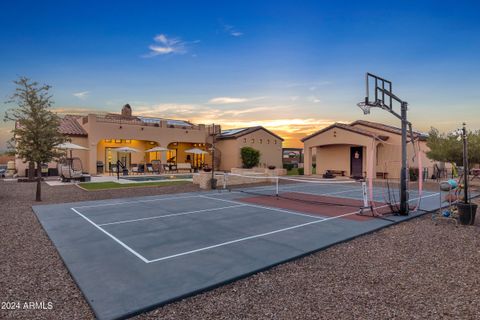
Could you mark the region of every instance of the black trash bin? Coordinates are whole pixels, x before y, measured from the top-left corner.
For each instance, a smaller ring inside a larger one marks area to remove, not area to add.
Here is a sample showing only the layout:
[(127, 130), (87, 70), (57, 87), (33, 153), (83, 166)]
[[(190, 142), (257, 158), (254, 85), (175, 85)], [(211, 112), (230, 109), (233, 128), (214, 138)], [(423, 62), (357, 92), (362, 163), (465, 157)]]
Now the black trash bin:
[(211, 179), (210, 178), (211, 185), (211, 189), (214, 190), (217, 188), (217, 179), (213, 179), (215, 178)]
[(473, 225), (475, 220), (476, 212), (478, 205), (473, 203), (467, 203), (459, 202), (457, 205), (458, 210), (459, 220), (462, 225)]

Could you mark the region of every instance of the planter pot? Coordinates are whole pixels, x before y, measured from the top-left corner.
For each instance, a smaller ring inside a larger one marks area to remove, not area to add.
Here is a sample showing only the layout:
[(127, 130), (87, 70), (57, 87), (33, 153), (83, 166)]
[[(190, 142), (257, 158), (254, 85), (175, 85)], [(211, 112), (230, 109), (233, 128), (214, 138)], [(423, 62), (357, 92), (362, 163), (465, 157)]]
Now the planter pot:
[(210, 172), (213, 170), (210, 168), (204, 168), (203, 171), (206, 172)]
[(270, 170), (273, 170), (277, 167), (275, 166), (268, 166), (269, 171)]
[(473, 225), (475, 220), (476, 211), (478, 206), (477, 204), (469, 203), (470, 204), (462, 203), (461, 202), (457, 204), (459, 219), (460, 223), (464, 225)]

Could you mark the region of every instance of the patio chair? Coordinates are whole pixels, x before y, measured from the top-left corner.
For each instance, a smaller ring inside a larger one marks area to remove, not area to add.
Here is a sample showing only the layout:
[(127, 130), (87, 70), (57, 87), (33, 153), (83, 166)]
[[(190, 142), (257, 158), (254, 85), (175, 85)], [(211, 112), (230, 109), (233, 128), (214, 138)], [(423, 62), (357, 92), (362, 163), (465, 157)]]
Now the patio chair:
[(162, 164), (160, 160), (152, 160), (152, 165), (153, 171), (159, 174), (162, 172)]
[(131, 170), (132, 174), (139, 174), (139, 168), (137, 164), (131, 164)]
[(150, 173), (154, 173), (154, 171), (153, 167), (151, 163), (147, 163), (146, 166), (146, 170), (147, 168), (146, 172)]

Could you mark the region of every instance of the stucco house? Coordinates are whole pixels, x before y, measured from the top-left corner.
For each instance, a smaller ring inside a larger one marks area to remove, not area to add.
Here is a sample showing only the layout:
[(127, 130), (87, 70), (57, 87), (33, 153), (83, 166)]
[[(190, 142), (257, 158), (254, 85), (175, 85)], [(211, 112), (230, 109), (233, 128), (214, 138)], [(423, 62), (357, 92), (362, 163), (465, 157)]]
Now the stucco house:
[(282, 168), (282, 146), (284, 139), (272, 132), (261, 126), (254, 127), (242, 128), (235, 129), (223, 130), (220, 135), (216, 138), (216, 146), (221, 152), (221, 160), (219, 166), (219, 170), (229, 170), (232, 168), (240, 168), (242, 165), (240, 151), (242, 147), (251, 147), (260, 151), (260, 162), (259, 167), (275, 166), (277, 168)]
[[(73, 150), (73, 156), (80, 158), (83, 165), (83, 171), (93, 174), (109, 172), (112, 166), (120, 159), (128, 168), (135, 164), (148, 163), (158, 159), (164, 164), (190, 163), (192, 167), (211, 166), (212, 162), (211, 149), (214, 137), (217, 141), (215, 158), (216, 167), (225, 170), (241, 166), (239, 159), (239, 149), (245, 145), (251, 145), (262, 153), (262, 164), (274, 164), (281, 168), (281, 149), (283, 139), (261, 127), (244, 128), (240, 135), (229, 135), (232, 130), (221, 131), (221, 125), (194, 124), (188, 121), (183, 120), (138, 116), (133, 115), (131, 106), (126, 104), (122, 109), (120, 114), (112, 113), (105, 114), (67, 115), (62, 118), (59, 130), (70, 138), (72, 143), (88, 148), (88, 150)], [(17, 157), (16, 162), (17, 173), (22, 176), (26, 174), (27, 164)], [(115, 150), (120, 147), (131, 147), (141, 151), (134, 153), (122, 153)], [(196, 148), (206, 151), (203, 155), (189, 154), (184, 150)], [(148, 152), (144, 151), (157, 146), (165, 147), (169, 151), (161, 152)], [(49, 168), (54, 168), (58, 165), (54, 162), (48, 164)], [(247, 139), (249, 143), (244, 143), (240, 137)]]
[[(385, 177), (399, 179), (401, 164), (401, 129), (399, 128), (379, 123), (361, 120), (357, 120), (349, 124), (335, 123), (300, 140), (304, 143), (304, 152), (305, 174), (312, 174), (312, 157), (315, 152), (316, 173), (321, 174), (329, 170), (352, 177), (368, 177), (369, 170), (368, 159), (371, 158), (373, 162), (373, 177)], [(419, 157), (421, 157), (422, 167), (428, 169), (428, 176), (433, 173), (435, 162), (425, 157), (428, 150), (426, 143), (426, 135), (418, 132), (414, 132), (415, 139), (419, 140), (420, 151), (414, 149), (411, 143), (408, 144), (408, 164), (410, 168), (418, 168)]]

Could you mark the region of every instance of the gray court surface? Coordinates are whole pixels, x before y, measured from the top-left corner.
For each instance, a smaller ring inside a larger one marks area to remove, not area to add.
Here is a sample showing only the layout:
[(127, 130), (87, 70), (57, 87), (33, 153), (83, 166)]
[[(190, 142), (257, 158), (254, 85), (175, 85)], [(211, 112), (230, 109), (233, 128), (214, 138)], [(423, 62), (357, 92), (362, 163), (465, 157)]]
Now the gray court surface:
[[(355, 214), (356, 210), (341, 217), (326, 217), (242, 202), (242, 198), (250, 195), (234, 192), (213, 192), (207, 192), (71, 203), (52, 205), (33, 206), (33, 210), (56, 247), (71, 274), (99, 319), (119, 319), (128, 317), (170, 302), (235, 280), (284, 262), (416, 216), (422, 212), (412, 213), (409, 217), (389, 216), (390, 220), (374, 219), (351, 220), (347, 217)], [(320, 194), (336, 193), (345, 197), (361, 199), (363, 193), (357, 185), (340, 185), (323, 190), (321, 186), (314, 190), (308, 185), (297, 184), (284, 187), (294, 190)], [(438, 193), (428, 192), (423, 197), (421, 209), (432, 210), (439, 206)], [(375, 197), (380, 197), (381, 190), (376, 190)], [(414, 202), (416, 195), (412, 193), (411, 197)]]

